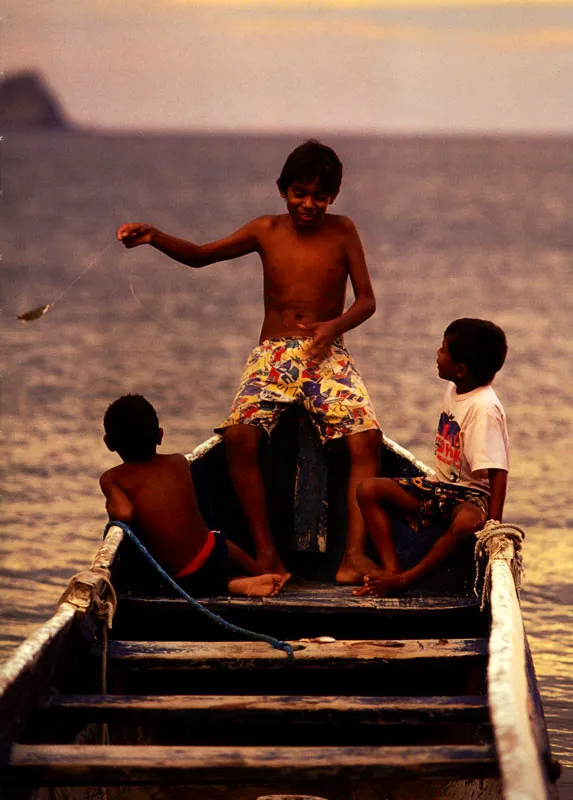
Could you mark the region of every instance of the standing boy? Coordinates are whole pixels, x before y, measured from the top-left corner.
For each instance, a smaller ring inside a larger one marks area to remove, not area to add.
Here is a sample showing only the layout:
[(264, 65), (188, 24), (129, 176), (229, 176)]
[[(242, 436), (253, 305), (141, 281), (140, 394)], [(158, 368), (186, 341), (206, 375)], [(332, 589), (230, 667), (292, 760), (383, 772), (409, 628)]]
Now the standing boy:
[[(110, 519), (131, 524), (157, 560), (188, 593), (195, 596), (234, 594), (252, 596), (268, 596), (277, 594), (288, 576), (263, 573), (250, 557), (221, 533), (208, 531), (199, 509), (189, 465), (183, 454), (157, 454), (156, 449), (161, 443), (163, 435), (154, 407), (142, 395), (125, 395), (110, 405), (104, 417), (105, 443), (110, 450), (118, 452), (124, 463), (106, 471), (100, 478), (100, 485), (106, 499), (106, 506)], [(242, 577), (231, 577), (230, 562), (236, 566)]]
[[(256, 252), (261, 258), (264, 280), (264, 316), (259, 343), (250, 356), (228, 418), (216, 429), (224, 433), (230, 475), (256, 548), (256, 562), (261, 569), (283, 573), (285, 569), (277, 553), (268, 522), (264, 486), (258, 463), (259, 445), (263, 434), (270, 434), (284, 408), (295, 402), (305, 406), (323, 443), (344, 436), (350, 454), (350, 472), (347, 492), (348, 528), (345, 554), (336, 576), (341, 583), (361, 583), (365, 574), (375, 566), (364, 554), (366, 532), (355, 494), (360, 480), (377, 475), (381, 437), (381, 430), (362, 379), (342, 341), (342, 334), (366, 321), (375, 311), (375, 301), (362, 246), (356, 227), (349, 218), (326, 213), (339, 192), (343, 167), (334, 150), (311, 140), (296, 148), (287, 159), (276, 185), (286, 202), (287, 214), (259, 216), (225, 239), (202, 245), (175, 238), (145, 223), (122, 224), (116, 235), (128, 248), (148, 243), (173, 259), (194, 268)], [(345, 312), (344, 307), (348, 277), (356, 299)]]
[[(380, 556), (382, 567), (366, 576), (362, 587), (353, 594), (384, 596), (409, 587), (443, 560), (460, 540), (480, 530), (488, 519), (501, 521), (506, 493), (509, 462), (509, 447), (505, 414), (491, 383), (505, 361), (507, 346), (504, 332), (492, 322), (476, 319), (457, 319), (447, 327), (437, 358), (438, 376), (449, 382), (445, 392), (435, 445), (435, 480), (421, 477), (410, 479), (374, 478), (362, 482), (358, 489), (358, 500), (369, 533)], [(403, 572), (393, 543), (391, 520), (387, 510), (393, 507), (403, 510), (410, 517), (413, 529), (448, 521), (449, 527), (419, 563)]]

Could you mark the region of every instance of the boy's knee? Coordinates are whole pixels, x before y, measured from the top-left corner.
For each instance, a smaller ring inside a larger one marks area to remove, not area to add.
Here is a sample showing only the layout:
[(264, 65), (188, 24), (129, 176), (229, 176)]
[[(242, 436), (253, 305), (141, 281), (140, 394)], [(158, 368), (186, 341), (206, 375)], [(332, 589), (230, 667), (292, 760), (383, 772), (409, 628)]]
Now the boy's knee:
[(375, 496), (375, 488), (376, 478), (368, 478), (363, 480), (358, 484), (357, 491), (357, 500), (360, 505), (366, 504), (373, 501)]
[(455, 511), (450, 530), (452, 535), (458, 540), (460, 540), (475, 533), (480, 530), (484, 523), (483, 513), (475, 504), (468, 503), (460, 506)]
[(384, 499), (387, 493), (386, 489), (390, 482), (388, 478), (381, 478), (371, 477), (362, 480), (357, 487), (357, 500), (360, 506), (364, 506), (370, 504), (379, 502)]

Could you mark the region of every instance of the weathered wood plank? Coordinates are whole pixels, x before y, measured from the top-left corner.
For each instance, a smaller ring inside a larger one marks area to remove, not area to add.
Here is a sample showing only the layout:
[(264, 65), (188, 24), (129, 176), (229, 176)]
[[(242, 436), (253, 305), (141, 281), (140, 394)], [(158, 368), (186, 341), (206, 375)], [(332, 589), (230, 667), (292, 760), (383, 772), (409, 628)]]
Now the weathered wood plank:
[(114, 641), (109, 644), (108, 657), (111, 662), (132, 663), (136, 666), (144, 663), (148, 669), (164, 668), (204, 668), (247, 669), (251, 667), (279, 668), (288, 663), (290, 668), (301, 668), (321, 666), (351, 667), (370, 662), (425, 660), (434, 659), (472, 659), (486, 657), (488, 649), (487, 640), (482, 638), (466, 639), (414, 640), (357, 640), (293, 643), (296, 648), (294, 660), (289, 662), (284, 652), (274, 649), (264, 642), (150, 642)]
[(135, 717), (139, 723), (151, 723), (158, 717), (191, 716), (196, 724), (204, 720), (231, 721), (235, 724), (269, 723), (280, 714), (280, 725), (292, 723), (344, 722), (385, 724), (398, 723), (424, 724), (430, 722), (485, 722), (488, 718), (487, 700), (481, 696), (437, 697), (399, 697), (276, 695), (270, 696), (248, 695), (57, 695), (43, 697), (39, 710), (50, 714), (50, 718), (81, 717), (96, 722), (102, 719), (112, 721)]
[(492, 580), (491, 599), (492, 623), (490, 639), (491, 655), (488, 666), (488, 691), (490, 700), (492, 721), (504, 785), (504, 797), (508, 800), (519, 800), (524, 797), (534, 800), (549, 800), (553, 793), (539, 746), (531, 726), (529, 715), (530, 692), (526, 663), (525, 635), (519, 602), (509, 564), (513, 555), (513, 546), (510, 542), (505, 557), (494, 558), (491, 567)]
[[(241, 607), (273, 609), (304, 610), (312, 609), (327, 614), (334, 610), (362, 614), (367, 610), (377, 615), (385, 612), (400, 613), (441, 613), (449, 611), (471, 610), (479, 606), (479, 602), (476, 598), (459, 596), (418, 595), (414, 594), (388, 598), (356, 597), (352, 595), (352, 587), (330, 584), (309, 583), (299, 585), (287, 585), (277, 597), (263, 598), (230, 597), (208, 598), (200, 598), (203, 605), (213, 610), (221, 612), (226, 608)], [(165, 597), (144, 597), (120, 596), (122, 604), (143, 610), (150, 605), (168, 606), (172, 604), (183, 605), (187, 603), (183, 598)]]
[(80, 785), (166, 783), (184, 784), (215, 783), (231, 784), (236, 782), (288, 780), (289, 784), (298, 781), (313, 781), (332, 778), (344, 780), (372, 780), (400, 777), (486, 777), (498, 774), (495, 753), (492, 746), (354, 747), (213, 747), (53, 745), (37, 746), (16, 744), (2, 754), (0, 761), (0, 783), (46, 785)]

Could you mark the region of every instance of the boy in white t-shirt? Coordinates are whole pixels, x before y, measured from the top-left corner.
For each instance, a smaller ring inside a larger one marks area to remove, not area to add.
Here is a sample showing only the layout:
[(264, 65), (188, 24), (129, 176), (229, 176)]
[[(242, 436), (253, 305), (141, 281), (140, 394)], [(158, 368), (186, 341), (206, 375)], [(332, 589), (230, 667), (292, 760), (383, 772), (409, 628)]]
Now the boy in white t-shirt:
[[(453, 321), (445, 331), (442, 344), (437, 354), (438, 376), (449, 382), (445, 392), (435, 444), (435, 478), (373, 478), (361, 481), (356, 495), (369, 533), (381, 559), (382, 567), (364, 578), (364, 586), (354, 591), (356, 595), (384, 596), (407, 588), (429, 572), (449, 554), (460, 540), (480, 530), (488, 519), (501, 521), (506, 492), (509, 463), (509, 448), (505, 412), (490, 383), (505, 361), (507, 344), (504, 332), (491, 321), (465, 318)], [(447, 521), (451, 524), (426, 555), (412, 569), (402, 570), (394, 547), (391, 520), (387, 510), (392, 507), (405, 511), (414, 530)]]

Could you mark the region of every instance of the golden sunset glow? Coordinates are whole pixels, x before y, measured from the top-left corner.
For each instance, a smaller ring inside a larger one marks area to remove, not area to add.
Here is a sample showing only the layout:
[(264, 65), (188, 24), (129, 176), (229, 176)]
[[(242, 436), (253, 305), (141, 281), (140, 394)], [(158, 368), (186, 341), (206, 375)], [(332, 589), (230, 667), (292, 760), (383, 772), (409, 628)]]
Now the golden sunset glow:
[(442, 38), (451, 43), (455, 39), (464, 39), (469, 45), (473, 42), (491, 47), (523, 50), (549, 48), (569, 47), (573, 46), (573, 26), (569, 29), (545, 27), (541, 29), (508, 31), (495, 33), (485, 31), (455, 30), (446, 31), (442, 28), (412, 25), (390, 25), (374, 21), (360, 21), (338, 18), (328, 18), (304, 15), (304, 19), (278, 17), (275, 15), (270, 14), (230, 20), (226, 29), (229, 36), (258, 35), (265, 36), (272, 35), (288, 37), (294, 34), (298, 36), (335, 36), (359, 39), (420, 42), (434, 40)]
[(264, 8), (275, 9), (302, 8), (308, 11), (323, 9), (377, 9), (414, 7), (423, 8), (457, 8), (487, 6), (525, 6), (529, 5), (544, 6), (556, 5), (573, 7), (573, 0), (406, 0), (346, 0), (318, 0), (314, 3), (307, 0), (167, 0), (177, 5), (249, 8)]

